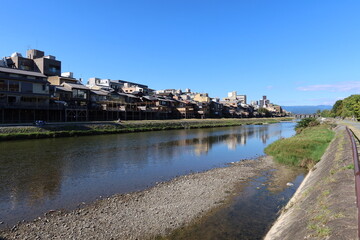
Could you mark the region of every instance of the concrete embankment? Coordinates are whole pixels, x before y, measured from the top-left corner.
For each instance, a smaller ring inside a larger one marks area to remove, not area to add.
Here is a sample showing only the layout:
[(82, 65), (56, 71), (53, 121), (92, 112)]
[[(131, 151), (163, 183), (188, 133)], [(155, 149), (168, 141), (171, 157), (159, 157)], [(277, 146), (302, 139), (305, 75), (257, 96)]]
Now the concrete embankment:
[(179, 177), (169, 182), (162, 183), (145, 191), (122, 195), (118, 195), (105, 199), (100, 200), (95, 203), (83, 208), (69, 212), (52, 212), (31, 222), (21, 223), (10, 229), (0, 231), (0, 238), (11, 239), (147, 239), (166, 234), (175, 229), (185, 225), (198, 218), (203, 216), (213, 209), (224, 205), (233, 196), (239, 183), (244, 182), (266, 170), (274, 167), (271, 157), (263, 157), (255, 160), (246, 160), (235, 163), (228, 167), (214, 169), (206, 172), (193, 174)]
[(112, 122), (84, 122), (62, 123), (50, 123), (42, 126), (20, 125), (0, 125), (0, 140), (34, 139), (81, 136), (107, 134), (111, 134), (137, 132), (153, 131), (179, 129), (202, 128), (222, 127), (237, 126), (253, 124), (264, 124), (292, 120), (292, 118), (253, 118), (251, 119), (192, 119), (170, 120), (148, 120), (134, 121)]
[(310, 239), (357, 239), (357, 213), (352, 152), (350, 140), (344, 126), (340, 126), (335, 129), (336, 136), (329, 146), (322, 158), (309, 173), (293, 197), (282, 211), (280, 216), (266, 235), (265, 240)]

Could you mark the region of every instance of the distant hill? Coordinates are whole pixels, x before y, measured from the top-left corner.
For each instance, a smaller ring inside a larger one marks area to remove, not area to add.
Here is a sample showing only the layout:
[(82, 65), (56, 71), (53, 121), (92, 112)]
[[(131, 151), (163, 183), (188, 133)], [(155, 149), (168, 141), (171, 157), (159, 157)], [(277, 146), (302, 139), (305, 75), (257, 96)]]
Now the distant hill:
[(319, 105), (315, 106), (281, 106), (283, 109), (289, 112), (291, 112), (295, 114), (311, 114), (316, 113), (317, 110), (322, 110), (320, 111), (327, 110), (331, 110), (332, 108), (332, 106), (330, 105)]

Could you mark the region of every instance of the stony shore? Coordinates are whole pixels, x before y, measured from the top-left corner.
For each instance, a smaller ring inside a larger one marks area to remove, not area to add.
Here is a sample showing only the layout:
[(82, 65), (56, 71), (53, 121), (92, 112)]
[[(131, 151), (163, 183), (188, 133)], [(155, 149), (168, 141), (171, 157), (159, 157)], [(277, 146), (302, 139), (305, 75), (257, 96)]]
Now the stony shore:
[(246, 160), (234, 163), (227, 167), (214, 169), (203, 173), (197, 173), (176, 178), (169, 182), (161, 183), (147, 190), (123, 195), (117, 195), (98, 201), (83, 208), (68, 212), (51, 212), (31, 222), (20, 223), (12, 228), (0, 232), (0, 238), (9, 239), (151, 239), (161, 235), (165, 235), (178, 228), (204, 215), (212, 209), (224, 205), (231, 199), (236, 188), (240, 183), (273, 166), (272, 157), (262, 157), (255, 160)]

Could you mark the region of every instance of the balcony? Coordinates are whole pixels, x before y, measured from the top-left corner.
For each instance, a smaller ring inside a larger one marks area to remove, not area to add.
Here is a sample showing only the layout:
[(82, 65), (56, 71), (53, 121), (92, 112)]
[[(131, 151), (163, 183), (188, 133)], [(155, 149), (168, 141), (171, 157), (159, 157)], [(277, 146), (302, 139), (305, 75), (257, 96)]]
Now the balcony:
[(25, 102), (16, 102), (12, 103), (0, 103), (0, 108), (4, 108), (21, 109), (47, 109), (50, 107), (49, 103), (43, 103)]
[(66, 109), (73, 110), (71, 109), (78, 110), (84, 110), (89, 108), (86, 106), (81, 106), (73, 105), (69, 105), (71, 106), (67, 106)]

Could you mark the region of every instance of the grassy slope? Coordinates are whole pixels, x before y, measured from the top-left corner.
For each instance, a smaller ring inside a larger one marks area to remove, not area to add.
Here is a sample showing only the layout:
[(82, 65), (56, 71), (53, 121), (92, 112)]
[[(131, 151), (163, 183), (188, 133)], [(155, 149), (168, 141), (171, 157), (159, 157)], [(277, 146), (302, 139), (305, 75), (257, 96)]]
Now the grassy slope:
[(184, 120), (154, 120), (132, 121), (128, 121), (120, 123), (111, 122), (105, 123), (77, 123), (69, 124), (47, 125), (40, 127), (31, 126), (17, 127), (0, 127), (0, 140), (31, 139), (43, 138), (64, 137), (81, 136), (90, 135), (109, 134), (135, 132), (152, 131), (164, 130), (179, 129), (202, 128), (236, 126), (252, 124), (275, 123), (284, 120), (289, 120), (289, 118), (265, 118), (261, 119), (210, 119), (200, 120), (196, 119)]
[(310, 168), (314, 165), (320, 160), (326, 149), (329, 144), (333, 138), (335, 134), (325, 125), (318, 126), (306, 128), (300, 133), (290, 138), (278, 140), (270, 145), (265, 149), (265, 153), (274, 157), (278, 162), (290, 165), (307, 167)]

